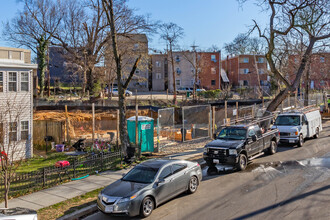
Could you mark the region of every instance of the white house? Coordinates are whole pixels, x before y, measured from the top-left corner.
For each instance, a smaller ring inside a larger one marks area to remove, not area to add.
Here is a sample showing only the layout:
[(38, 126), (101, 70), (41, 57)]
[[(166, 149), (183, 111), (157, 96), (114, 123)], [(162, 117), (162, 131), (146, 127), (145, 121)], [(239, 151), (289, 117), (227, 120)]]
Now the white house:
[[(30, 50), (13, 48), (0, 47), (0, 142), (3, 146), (2, 151), (4, 150), (10, 158), (11, 150), (15, 150), (15, 154), (14, 158), (28, 158), (32, 157), (33, 153), (32, 141), (33, 111), (33, 74), (37, 69), (37, 64), (31, 64), (31, 54)], [(18, 155), (17, 152), (23, 153)]]

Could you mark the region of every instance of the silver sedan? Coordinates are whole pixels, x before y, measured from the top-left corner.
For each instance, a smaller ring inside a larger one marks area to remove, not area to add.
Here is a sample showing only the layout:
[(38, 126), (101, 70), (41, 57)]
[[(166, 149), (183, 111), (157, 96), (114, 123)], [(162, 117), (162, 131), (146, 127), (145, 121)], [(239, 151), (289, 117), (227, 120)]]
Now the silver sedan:
[(119, 180), (106, 187), (98, 196), (97, 203), (98, 208), (104, 213), (120, 215), (121, 214), (132, 216), (140, 215), (142, 217), (148, 217), (157, 206), (184, 192), (192, 193), (196, 192), (198, 186), (202, 179), (202, 173), (200, 165), (195, 162), (181, 160), (163, 159), (155, 159), (153, 160), (149, 160), (136, 166)]

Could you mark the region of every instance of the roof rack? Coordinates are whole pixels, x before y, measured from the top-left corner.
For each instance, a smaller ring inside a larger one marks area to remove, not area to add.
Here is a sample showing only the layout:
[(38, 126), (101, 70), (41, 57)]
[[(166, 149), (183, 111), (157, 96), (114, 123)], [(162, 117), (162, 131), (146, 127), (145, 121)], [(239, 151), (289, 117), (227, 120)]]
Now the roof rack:
[(221, 126), (225, 127), (229, 126), (238, 125), (239, 122), (251, 120), (248, 122), (243, 124), (247, 126), (258, 124), (264, 121), (270, 120), (273, 119), (274, 114), (272, 113), (268, 116), (256, 118), (250, 115), (247, 117), (246, 117), (235, 119), (232, 121), (228, 123), (225, 123)]
[(320, 108), (313, 105), (309, 105), (311, 106), (307, 106), (297, 109), (293, 109), (290, 111), (282, 112), (285, 113), (302, 113), (306, 114), (306, 113), (314, 111), (319, 110), (319, 109)]

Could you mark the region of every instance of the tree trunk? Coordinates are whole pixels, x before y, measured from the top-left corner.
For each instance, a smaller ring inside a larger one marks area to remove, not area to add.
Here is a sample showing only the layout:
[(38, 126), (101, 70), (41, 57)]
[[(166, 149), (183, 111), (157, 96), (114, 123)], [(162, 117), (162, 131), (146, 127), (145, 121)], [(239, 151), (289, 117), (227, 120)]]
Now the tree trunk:
[(86, 90), (87, 80), (87, 76), (86, 69), (84, 69), (83, 76), (83, 83), (82, 92), (82, 96), (83, 98), (86, 94)]
[(308, 62), (306, 70), (305, 85), (304, 106), (308, 106), (309, 104), (309, 95), (310, 79), (310, 62)]
[(93, 72), (91, 68), (88, 68), (86, 72), (87, 84), (87, 89), (89, 90), (89, 94), (93, 94), (94, 90), (93, 92), (94, 86), (94, 81)]
[(125, 156), (127, 156), (127, 147), (131, 146), (130, 145), (127, 129), (126, 115), (126, 111), (125, 92), (122, 90), (124, 90), (121, 84), (122, 83), (118, 83), (118, 100), (120, 116), (120, 122), (119, 127), (120, 131), (121, 149)]
[(9, 199), (8, 200), (9, 195), (8, 197), (9, 193), (9, 184), (8, 175), (8, 171), (6, 168), (4, 171), (5, 178), (4, 176), (4, 190), (5, 208), (8, 208), (8, 201)]

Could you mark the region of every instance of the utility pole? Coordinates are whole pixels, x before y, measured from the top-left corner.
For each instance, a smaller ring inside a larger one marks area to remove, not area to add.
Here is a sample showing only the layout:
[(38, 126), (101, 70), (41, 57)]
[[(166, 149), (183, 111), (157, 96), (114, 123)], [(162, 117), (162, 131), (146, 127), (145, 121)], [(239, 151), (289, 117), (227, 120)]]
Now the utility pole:
[(195, 56), (195, 60), (194, 64), (195, 72), (194, 80), (193, 91), (193, 99), (196, 100), (196, 87), (198, 70), (197, 64), (198, 60), (196, 49), (199, 46), (197, 46), (194, 44), (191, 46)]

